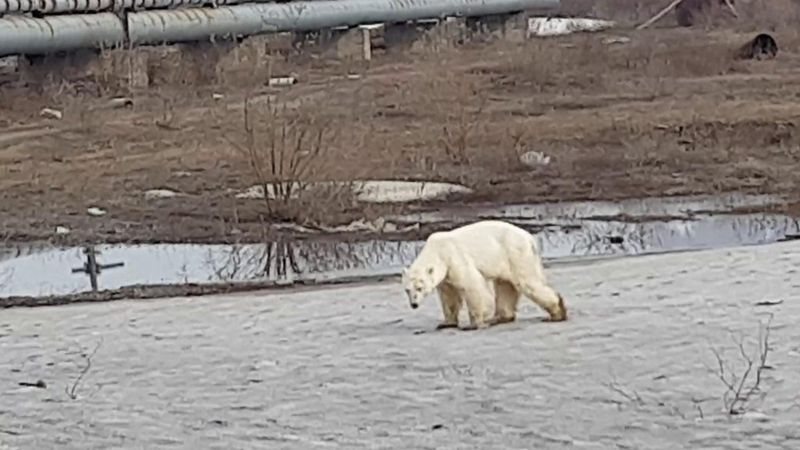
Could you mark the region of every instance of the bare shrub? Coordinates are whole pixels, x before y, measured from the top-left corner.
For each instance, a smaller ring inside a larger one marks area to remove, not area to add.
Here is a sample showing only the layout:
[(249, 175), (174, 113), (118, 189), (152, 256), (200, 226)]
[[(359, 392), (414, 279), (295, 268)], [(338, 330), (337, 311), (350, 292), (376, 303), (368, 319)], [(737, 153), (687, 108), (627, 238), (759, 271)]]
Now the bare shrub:
[(440, 124), (440, 136), (437, 143), (450, 163), (458, 165), (469, 165), (472, 161), (472, 152), (477, 138), (485, 121), (482, 116), (487, 100), (478, 83), (466, 74), (457, 72), (449, 67), (445, 59), (442, 63), (435, 65), (431, 71), (427, 72), (425, 85), (421, 86), (422, 95), (426, 103), (426, 110), (436, 115)]
[(740, 358), (739, 365), (739, 372), (728, 363), (721, 352), (713, 348), (711, 349), (717, 363), (716, 374), (725, 389), (722, 400), (726, 412), (731, 415), (743, 414), (753, 400), (763, 398), (766, 394), (761, 387), (764, 377), (763, 371), (771, 368), (767, 363), (770, 344), (769, 339), (772, 314), (766, 323), (759, 323), (759, 334), (754, 353), (748, 353), (742, 338), (737, 341), (737, 348)]
[(354, 206), (354, 181), (337, 181), (329, 179), (334, 171), (329, 170), (339, 156), (335, 150), (343, 128), (332, 120), (315, 113), (307, 105), (294, 105), (268, 98), (264, 101), (255, 102), (248, 98), (244, 102), (243, 127), (238, 137), (228, 140), (246, 162), (263, 198), (266, 216), (270, 219), (315, 224), (329, 221), (332, 213), (342, 211)]

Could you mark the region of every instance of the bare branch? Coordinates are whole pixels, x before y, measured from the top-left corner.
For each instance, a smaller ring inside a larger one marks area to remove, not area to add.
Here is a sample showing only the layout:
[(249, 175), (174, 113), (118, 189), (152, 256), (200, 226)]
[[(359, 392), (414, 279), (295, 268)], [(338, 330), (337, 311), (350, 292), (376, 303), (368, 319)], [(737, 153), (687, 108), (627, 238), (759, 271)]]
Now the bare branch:
[(757, 356), (751, 356), (746, 350), (743, 337), (736, 342), (740, 358), (744, 364), (744, 371), (739, 375), (732, 371), (731, 373), (726, 372), (724, 360), (720, 352), (712, 348), (711, 350), (717, 362), (716, 376), (721, 381), (725, 388), (723, 395), (723, 404), (727, 413), (731, 415), (743, 414), (746, 410), (749, 403), (757, 393), (761, 392), (761, 386), (763, 379), (762, 374), (764, 370), (769, 368), (767, 362), (769, 351), (769, 340), (771, 323), (773, 316), (771, 315), (765, 324), (760, 324), (758, 341), (756, 345)]
[(92, 366), (92, 359), (99, 349), (103, 341), (102, 337), (91, 353), (85, 356), (86, 364), (84, 368), (80, 373), (71, 386), (66, 386), (65, 389), (66, 394), (72, 399), (75, 400), (77, 397), (77, 392), (80, 385), (82, 381), (91, 368)]

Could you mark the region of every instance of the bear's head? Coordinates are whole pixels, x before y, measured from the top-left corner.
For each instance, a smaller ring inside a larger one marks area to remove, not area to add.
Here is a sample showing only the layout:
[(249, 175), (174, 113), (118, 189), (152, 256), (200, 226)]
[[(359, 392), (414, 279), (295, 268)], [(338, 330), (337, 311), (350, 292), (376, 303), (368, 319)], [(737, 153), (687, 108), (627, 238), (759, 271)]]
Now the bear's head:
[(432, 265), (422, 268), (415, 267), (409, 268), (404, 268), (402, 274), (402, 284), (412, 309), (418, 308), (422, 299), (431, 293), (438, 286), (437, 278), (436, 267)]

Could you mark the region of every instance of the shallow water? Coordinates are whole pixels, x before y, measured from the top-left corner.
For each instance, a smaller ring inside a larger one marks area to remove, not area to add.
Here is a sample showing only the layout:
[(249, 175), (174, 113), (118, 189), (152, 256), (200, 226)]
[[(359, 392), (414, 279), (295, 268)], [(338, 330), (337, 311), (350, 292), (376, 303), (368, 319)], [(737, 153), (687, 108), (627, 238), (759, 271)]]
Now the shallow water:
[[(777, 242), (800, 234), (800, 221), (786, 216), (763, 214), (717, 215), (695, 211), (724, 211), (732, 207), (753, 205), (768, 200), (762, 197), (750, 198), (725, 198), (655, 201), (642, 201), (525, 205), (471, 210), (460, 217), (446, 212), (404, 218), (424, 223), (441, 222), (446, 215), (453, 226), (479, 218), (501, 218), (536, 232), (545, 261), (592, 257), (630, 255)], [(394, 274), (411, 262), (424, 242), (420, 241), (369, 240), (361, 242), (306, 241), (237, 245), (162, 244), (154, 245), (98, 245), (98, 263), (105, 264), (123, 262), (125, 266), (102, 271), (99, 277), (99, 289), (115, 289), (132, 285), (262, 281), (326, 280), (346, 276), (366, 276)], [(0, 250), (0, 297), (59, 295), (91, 290), (89, 278), (85, 273), (72, 273), (72, 269), (83, 266), (85, 257), (81, 248), (14, 247)], [(619, 221), (602, 218), (621, 214), (641, 218), (671, 216), (673, 220)]]

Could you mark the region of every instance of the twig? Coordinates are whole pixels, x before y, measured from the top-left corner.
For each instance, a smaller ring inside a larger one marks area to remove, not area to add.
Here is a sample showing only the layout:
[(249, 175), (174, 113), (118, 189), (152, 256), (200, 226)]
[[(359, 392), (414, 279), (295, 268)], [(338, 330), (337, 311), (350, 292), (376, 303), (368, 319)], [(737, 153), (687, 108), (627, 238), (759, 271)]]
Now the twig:
[(743, 413), (752, 397), (760, 391), (760, 387), (763, 380), (762, 376), (763, 370), (769, 368), (767, 361), (769, 350), (769, 343), (770, 327), (773, 316), (771, 314), (766, 324), (759, 329), (759, 337), (757, 345), (758, 357), (754, 358), (747, 353), (744, 347), (743, 339), (737, 342), (739, 353), (745, 364), (744, 372), (739, 376), (732, 372), (726, 372), (723, 356), (715, 349), (711, 349), (717, 362), (717, 377), (722, 382), (726, 389), (723, 395), (723, 404), (728, 414), (733, 415), (738, 415)]
[(612, 391), (620, 395), (626, 399), (630, 401), (635, 403), (640, 406), (645, 403), (641, 396), (634, 390), (629, 393), (622, 389), (616, 381), (612, 381), (605, 384)]
[(683, 2), (683, 0), (674, 0), (673, 2), (654, 16), (643, 23), (636, 27), (636, 30), (642, 30), (648, 27), (659, 20), (673, 9)]
[(73, 383), (71, 387), (69, 386), (65, 387), (65, 392), (71, 399), (75, 400), (77, 397), (77, 391), (81, 382), (85, 376), (91, 368), (92, 363), (92, 359), (99, 349), (103, 341), (102, 338), (97, 344), (95, 348), (91, 354), (85, 356), (86, 361), (86, 365), (78, 376)]
[(734, 16), (738, 18), (739, 16), (738, 12), (733, 4), (731, 0), (724, 0), (724, 1), (726, 5), (730, 10)]

